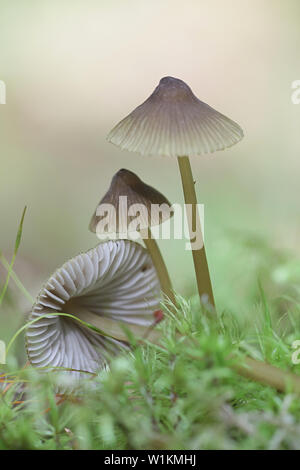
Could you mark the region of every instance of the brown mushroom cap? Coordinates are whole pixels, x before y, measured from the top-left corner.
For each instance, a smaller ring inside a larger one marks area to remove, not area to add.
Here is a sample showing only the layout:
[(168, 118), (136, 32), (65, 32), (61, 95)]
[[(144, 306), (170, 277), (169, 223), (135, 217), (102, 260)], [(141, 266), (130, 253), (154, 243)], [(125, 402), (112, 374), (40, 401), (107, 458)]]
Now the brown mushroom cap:
[(149, 98), (113, 128), (108, 136), (108, 140), (124, 149), (146, 155), (189, 156), (210, 153), (230, 147), (242, 139), (243, 131), (239, 125), (197, 98), (187, 84), (179, 79), (171, 77), (164, 77)]
[[(90, 231), (100, 233), (104, 233), (98, 224), (104, 217), (108, 219), (108, 227), (105, 227), (105, 233), (125, 233), (130, 230), (130, 224), (136, 217), (136, 208), (132, 205), (141, 204), (146, 210), (139, 213), (140, 224), (139, 230), (145, 229), (162, 223), (168, 219), (173, 215), (170, 202), (158, 191), (154, 188), (146, 184), (134, 173), (125, 169), (120, 169), (113, 177), (109, 189), (99, 203), (94, 213), (89, 226)], [(106, 210), (106, 203), (114, 207), (116, 216), (115, 220), (111, 219)], [(134, 212), (129, 215), (128, 211), (131, 206)]]

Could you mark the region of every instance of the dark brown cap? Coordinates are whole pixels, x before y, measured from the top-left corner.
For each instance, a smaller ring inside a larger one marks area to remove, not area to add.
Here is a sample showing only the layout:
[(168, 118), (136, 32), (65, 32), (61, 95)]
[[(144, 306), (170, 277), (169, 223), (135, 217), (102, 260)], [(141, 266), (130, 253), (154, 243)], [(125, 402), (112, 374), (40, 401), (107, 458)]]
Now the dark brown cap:
[(179, 79), (171, 77), (164, 77), (149, 98), (113, 128), (108, 136), (108, 140), (124, 149), (146, 155), (186, 156), (210, 153), (230, 147), (242, 139), (243, 131), (239, 125), (197, 98), (187, 84)]
[[(145, 229), (162, 223), (171, 217), (173, 213), (170, 202), (158, 191), (145, 183), (134, 173), (125, 169), (121, 169), (113, 176), (110, 187), (98, 205), (91, 220), (89, 227), (90, 231), (98, 233), (125, 233), (130, 230), (130, 226), (137, 216), (138, 213), (139, 223), (138, 230)], [(105, 227), (98, 223), (105, 218), (107, 223)], [(114, 208), (115, 211), (109, 212), (110, 207)]]

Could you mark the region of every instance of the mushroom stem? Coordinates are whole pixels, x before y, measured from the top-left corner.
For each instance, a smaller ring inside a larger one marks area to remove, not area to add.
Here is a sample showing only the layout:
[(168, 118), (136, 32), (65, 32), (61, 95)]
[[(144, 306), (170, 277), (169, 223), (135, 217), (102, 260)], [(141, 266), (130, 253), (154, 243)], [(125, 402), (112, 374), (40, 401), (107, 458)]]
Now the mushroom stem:
[(175, 305), (176, 303), (175, 297), (172, 286), (168, 271), (155, 238), (152, 237), (151, 229), (149, 228), (141, 230), (140, 234), (151, 257), (153, 263), (156, 269), (159, 280), (160, 281), (161, 289), (165, 297), (169, 300)]
[(181, 177), (184, 195), (185, 203), (191, 205), (192, 212), (191, 216), (188, 216), (188, 223), (191, 242), (192, 242), (192, 235), (199, 226), (199, 232), (195, 235), (202, 238), (202, 247), (199, 249), (192, 249), (193, 258), (200, 301), (201, 306), (206, 307), (210, 305), (215, 309), (214, 299), (208, 265), (202, 235), (198, 210), (197, 209), (197, 200), (195, 190), (193, 177), (189, 159), (187, 156), (178, 156), (178, 161)]

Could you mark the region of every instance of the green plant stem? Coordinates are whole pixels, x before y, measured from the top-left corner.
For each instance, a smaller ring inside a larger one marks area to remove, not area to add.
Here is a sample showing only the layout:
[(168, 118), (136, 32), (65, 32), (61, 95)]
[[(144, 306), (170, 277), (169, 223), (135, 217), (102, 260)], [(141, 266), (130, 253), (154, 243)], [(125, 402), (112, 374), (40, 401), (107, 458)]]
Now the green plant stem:
[(78, 317), (70, 314), (68, 313), (59, 312), (56, 312), (52, 313), (48, 313), (40, 316), (28, 322), (17, 330), (17, 331), (13, 336), (9, 342), (6, 349), (6, 357), (12, 345), (15, 341), (18, 336), (27, 328), (31, 325), (41, 320), (50, 316), (62, 316), (71, 318), (76, 321), (77, 321), (86, 327), (93, 330), (94, 331), (102, 336), (106, 336), (110, 337), (110, 335), (100, 329), (95, 325), (89, 324), (90, 323), (84, 321)]
[(35, 300), (28, 291), (22, 283), (4, 256), (0, 251), (0, 261), (4, 267), (10, 274), (10, 278), (13, 279), (18, 288), (29, 301), (30, 302), (34, 304)]
[(9, 267), (6, 279), (4, 286), (0, 295), (0, 305), (1, 305), (7, 290), (10, 278), (13, 268), (14, 263), (17, 255), (18, 250), (20, 245), (23, 227), (23, 224), (27, 207), (26, 205), (23, 211), (16, 238), (14, 251), (12, 259), (10, 264)]
[(238, 364), (233, 367), (240, 375), (250, 379), (272, 387), (278, 390), (278, 391), (285, 392), (288, 386), (290, 386), (293, 392), (300, 394), (300, 377), (295, 374), (280, 369), (274, 366), (261, 361), (256, 360), (246, 356), (245, 360), (245, 364)]

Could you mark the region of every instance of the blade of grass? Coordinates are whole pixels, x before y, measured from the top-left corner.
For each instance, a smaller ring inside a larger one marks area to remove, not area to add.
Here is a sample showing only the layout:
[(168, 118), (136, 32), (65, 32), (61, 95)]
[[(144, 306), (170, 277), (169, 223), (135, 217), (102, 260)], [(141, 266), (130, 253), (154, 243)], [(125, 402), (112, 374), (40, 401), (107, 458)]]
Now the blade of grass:
[(259, 280), (258, 285), (260, 294), (262, 302), (263, 310), (263, 314), (265, 322), (265, 329), (266, 327), (268, 331), (273, 331), (272, 325), (271, 316), (267, 301), (265, 294), (265, 293), (261, 284)]
[(17, 331), (13, 336), (9, 342), (6, 349), (6, 357), (8, 354), (8, 352), (16, 339), (19, 335), (21, 333), (27, 328), (34, 323), (44, 318), (46, 318), (50, 316), (62, 316), (72, 318), (72, 319), (77, 321), (85, 326), (90, 329), (103, 336), (107, 337), (111, 337), (111, 336), (100, 329), (82, 320), (71, 314), (59, 312), (53, 312), (55, 313), (50, 313), (43, 315), (28, 322), (20, 328)]
[(12, 269), (15, 261), (20, 244), (22, 235), (23, 225), (24, 220), (27, 207), (28, 206), (25, 206), (23, 211), (16, 238), (14, 251), (12, 259), (9, 268), (4, 286), (0, 295), (0, 307), (1, 305), (6, 292), (11, 274)]
[(29, 292), (22, 283), (13, 269), (10, 269), (10, 266), (8, 262), (2, 253), (0, 251), (0, 261), (4, 267), (9, 273), (9, 269), (10, 271), (10, 277), (12, 278), (19, 289), (28, 300), (32, 303), (34, 303), (35, 299), (33, 298)]
[(261, 361), (258, 361), (249, 357), (245, 357), (244, 364), (241, 363), (233, 365), (234, 370), (244, 377), (275, 388), (276, 389), (281, 392), (286, 392), (290, 388), (294, 392), (298, 394), (300, 393), (300, 376), (297, 375), (291, 372), (285, 371), (279, 368)]

